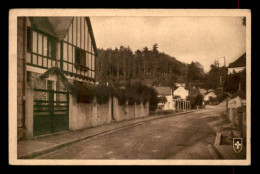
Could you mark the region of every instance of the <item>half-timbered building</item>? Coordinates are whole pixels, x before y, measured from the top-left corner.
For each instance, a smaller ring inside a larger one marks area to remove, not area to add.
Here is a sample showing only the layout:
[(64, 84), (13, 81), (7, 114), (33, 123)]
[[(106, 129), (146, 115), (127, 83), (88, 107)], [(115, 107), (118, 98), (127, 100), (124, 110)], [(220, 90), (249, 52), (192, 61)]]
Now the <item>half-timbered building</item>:
[(18, 108), (18, 117), (17, 121), (18, 131), (18, 138), (30, 137), (57, 132), (64, 131), (69, 129), (69, 86), (75, 82), (86, 83), (95, 83), (95, 77), (97, 50), (91, 24), (89, 17), (19, 17), (17, 21), (17, 61), (18, 65), (17, 69), (18, 85), (18, 94), (17, 98)]

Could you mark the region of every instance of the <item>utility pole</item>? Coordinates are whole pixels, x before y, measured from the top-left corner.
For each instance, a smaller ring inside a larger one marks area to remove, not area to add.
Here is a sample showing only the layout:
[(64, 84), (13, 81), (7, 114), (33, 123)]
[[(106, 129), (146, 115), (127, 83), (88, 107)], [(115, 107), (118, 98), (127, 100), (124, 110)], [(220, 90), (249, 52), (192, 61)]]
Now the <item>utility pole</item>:
[(226, 95), (226, 113), (228, 113), (228, 96), (227, 89), (228, 83), (227, 85), (228, 79), (228, 68), (226, 66), (225, 56), (224, 55), (224, 60), (225, 72), (226, 70), (225, 74), (226, 78), (225, 79), (226, 83), (226, 87), (225, 91)]

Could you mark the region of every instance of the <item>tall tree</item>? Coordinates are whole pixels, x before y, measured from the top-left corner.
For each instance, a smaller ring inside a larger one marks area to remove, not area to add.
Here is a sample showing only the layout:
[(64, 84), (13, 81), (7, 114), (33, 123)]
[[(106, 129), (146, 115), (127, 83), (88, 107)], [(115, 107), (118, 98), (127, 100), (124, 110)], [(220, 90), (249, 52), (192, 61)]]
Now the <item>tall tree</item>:
[(149, 53), (148, 47), (144, 47), (142, 53), (143, 53), (144, 61), (145, 59), (144, 63), (145, 61), (144, 66), (144, 73), (147, 74), (148, 72), (148, 55), (149, 57), (148, 53)]

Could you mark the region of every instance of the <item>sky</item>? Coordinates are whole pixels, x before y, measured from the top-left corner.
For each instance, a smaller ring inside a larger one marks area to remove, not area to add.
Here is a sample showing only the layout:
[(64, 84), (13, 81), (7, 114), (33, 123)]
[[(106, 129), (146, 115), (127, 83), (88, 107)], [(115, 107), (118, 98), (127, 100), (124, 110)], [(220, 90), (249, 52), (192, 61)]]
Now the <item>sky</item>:
[(210, 65), (214, 63), (215, 60), (219, 60), (220, 66), (224, 65), (224, 56), (227, 65), (241, 56), (246, 51), (246, 28), (242, 24), (242, 17), (90, 17), (91, 22), (97, 46), (104, 49), (111, 48), (113, 49), (118, 48), (122, 45), (126, 47), (129, 46), (133, 52), (138, 49), (142, 50), (146, 46), (151, 50), (154, 43), (158, 43), (158, 50), (176, 58), (176, 59), (185, 63), (190, 63), (193, 61), (197, 61), (204, 66), (204, 71), (206, 72), (210, 69)]

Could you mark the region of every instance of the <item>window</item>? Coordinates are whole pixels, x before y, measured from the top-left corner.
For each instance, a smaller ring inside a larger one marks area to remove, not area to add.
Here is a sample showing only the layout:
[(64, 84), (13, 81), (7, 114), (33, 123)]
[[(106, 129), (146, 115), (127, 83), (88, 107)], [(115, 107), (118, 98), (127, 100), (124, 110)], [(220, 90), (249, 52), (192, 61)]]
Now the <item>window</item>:
[(53, 90), (53, 81), (47, 80), (47, 90)]
[(27, 52), (31, 52), (32, 50), (32, 37), (31, 28), (27, 28)]
[(86, 67), (86, 54), (85, 50), (78, 48), (76, 48), (75, 53), (75, 61), (76, 65), (77, 65), (81, 66)]
[(52, 58), (52, 59), (56, 59), (56, 49), (57, 45), (56, 47), (56, 41), (54, 39), (50, 38), (48, 38), (48, 48), (49, 46), (48, 50), (49, 52), (48, 56)]

